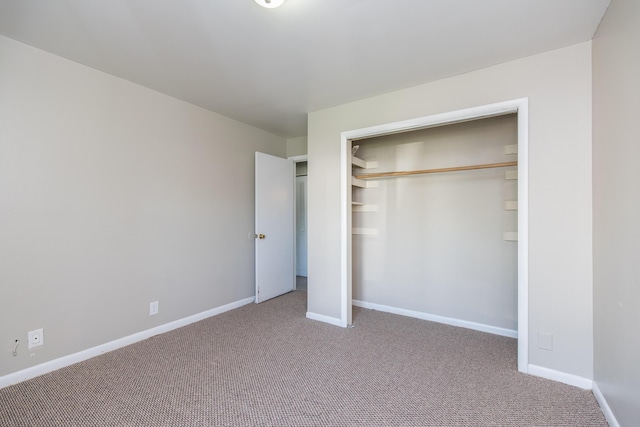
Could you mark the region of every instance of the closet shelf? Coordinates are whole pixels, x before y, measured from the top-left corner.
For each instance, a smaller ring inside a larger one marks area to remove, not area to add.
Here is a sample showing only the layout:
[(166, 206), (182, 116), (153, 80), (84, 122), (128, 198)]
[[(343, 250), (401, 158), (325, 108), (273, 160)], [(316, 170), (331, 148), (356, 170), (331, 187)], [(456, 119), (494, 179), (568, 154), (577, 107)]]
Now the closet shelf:
[(518, 239), (518, 232), (504, 232), (503, 235), (503, 240), (508, 241), (517, 241)]
[(360, 180), (374, 178), (382, 178), (389, 177), (406, 176), (420, 174), (438, 173), (471, 170), (498, 168), (514, 166), (517, 166), (517, 160), (512, 162), (507, 162), (487, 164), (453, 167), (433, 169), (412, 171), (385, 172), (360, 175), (355, 176), (354, 178)]
[(376, 161), (366, 161), (357, 157), (353, 156), (352, 157), (352, 165), (361, 168), (366, 169), (370, 169), (377, 168), (378, 166), (378, 162)]
[(365, 181), (361, 179), (355, 178), (357, 177), (352, 177), (352, 186), (362, 188), (374, 188), (378, 187), (378, 182), (374, 181)]
[(504, 146), (504, 151), (503, 151), (505, 155), (518, 154), (518, 145), (516, 144), (512, 144), (514, 145), (508, 145)]
[(514, 211), (518, 210), (518, 201), (505, 201), (505, 205), (504, 209), (508, 211)]
[(352, 234), (354, 235), (358, 235), (377, 236), (378, 234), (378, 229), (376, 228), (354, 228), (356, 227), (352, 228)]
[(378, 205), (372, 204), (359, 204), (361, 205), (353, 206), (352, 208), (352, 212), (378, 212)]
[(518, 178), (518, 171), (516, 170), (507, 170), (509, 171), (505, 171), (505, 179), (508, 180), (517, 180)]

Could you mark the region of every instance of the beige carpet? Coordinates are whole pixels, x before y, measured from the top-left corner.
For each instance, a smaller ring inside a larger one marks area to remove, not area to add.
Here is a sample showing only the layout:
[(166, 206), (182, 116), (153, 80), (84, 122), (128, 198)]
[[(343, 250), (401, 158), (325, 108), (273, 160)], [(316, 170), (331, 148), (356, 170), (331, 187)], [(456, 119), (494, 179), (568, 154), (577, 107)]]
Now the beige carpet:
[(303, 276), (296, 276), (296, 290), (301, 291), (307, 291), (307, 277)]
[(519, 373), (516, 369), (516, 340), (370, 310), (354, 308), (354, 328), (344, 329), (305, 319), (306, 292), (294, 292), (259, 305), (252, 304), (17, 385), (0, 390), (0, 426), (582, 426), (607, 426), (606, 422), (591, 392)]

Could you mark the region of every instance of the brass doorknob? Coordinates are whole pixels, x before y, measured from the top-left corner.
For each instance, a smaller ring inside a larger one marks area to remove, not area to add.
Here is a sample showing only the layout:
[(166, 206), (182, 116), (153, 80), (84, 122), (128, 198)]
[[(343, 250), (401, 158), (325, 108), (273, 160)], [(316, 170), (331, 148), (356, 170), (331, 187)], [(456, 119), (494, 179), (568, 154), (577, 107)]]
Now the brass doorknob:
[(259, 234), (258, 237), (260, 239), (265, 239), (266, 236), (263, 234)]

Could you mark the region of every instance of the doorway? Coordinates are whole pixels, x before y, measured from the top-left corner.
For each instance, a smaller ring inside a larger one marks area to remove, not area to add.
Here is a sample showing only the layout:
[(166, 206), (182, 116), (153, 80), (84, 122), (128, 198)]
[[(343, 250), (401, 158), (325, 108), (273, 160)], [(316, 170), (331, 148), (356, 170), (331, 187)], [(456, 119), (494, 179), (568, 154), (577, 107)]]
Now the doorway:
[(296, 290), (303, 291), (307, 291), (307, 250), (308, 246), (307, 235), (307, 155), (288, 158), (294, 161), (295, 178), (295, 211), (294, 215), (295, 221), (295, 260)]

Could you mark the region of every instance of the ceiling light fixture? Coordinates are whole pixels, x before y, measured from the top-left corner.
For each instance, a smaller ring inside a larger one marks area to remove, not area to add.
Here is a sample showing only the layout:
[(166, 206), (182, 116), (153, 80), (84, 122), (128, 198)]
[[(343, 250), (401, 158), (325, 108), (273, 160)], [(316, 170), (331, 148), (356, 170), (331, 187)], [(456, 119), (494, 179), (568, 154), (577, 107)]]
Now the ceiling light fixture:
[(278, 7), (283, 4), (284, 0), (255, 0), (255, 2), (262, 6), (266, 8), (274, 8)]

